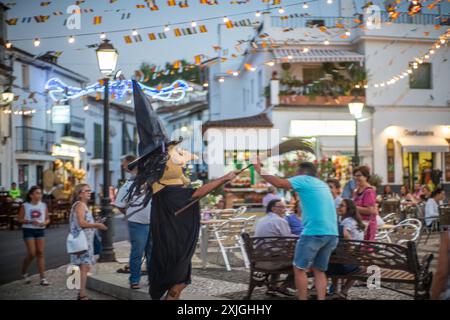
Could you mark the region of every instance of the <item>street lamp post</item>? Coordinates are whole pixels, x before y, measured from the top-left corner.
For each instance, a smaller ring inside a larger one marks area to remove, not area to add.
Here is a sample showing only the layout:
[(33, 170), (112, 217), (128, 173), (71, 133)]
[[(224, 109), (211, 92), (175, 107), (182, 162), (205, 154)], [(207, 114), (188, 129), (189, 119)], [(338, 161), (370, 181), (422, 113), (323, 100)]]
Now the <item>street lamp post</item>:
[(113, 222), (111, 200), (109, 196), (110, 177), (109, 168), (109, 96), (109, 78), (116, 68), (118, 55), (117, 51), (106, 38), (96, 51), (100, 71), (106, 76), (102, 81), (104, 85), (104, 127), (103, 134), (104, 138), (103, 145), (103, 196), (101, 200), (101, 208), (102, 216), (106, 218), (105, 223), (108, 229), (102, 233), (102, 251), (100, 255), (100, 262), (111, 262), (115, 261), (115, 255), (113, 247)]
[(355, 134), (354, 155), (354, 159), (353, 163), (354, 167), (360, 166), (359, 165), (359, 160), (358, 139), (358, 122), (359, 120), (362, 116), (363, 109), (364, 107), (364, 103), (357, 98), (356, 98), (348, 104), (350, 114), (354, 117), (355, 123)]

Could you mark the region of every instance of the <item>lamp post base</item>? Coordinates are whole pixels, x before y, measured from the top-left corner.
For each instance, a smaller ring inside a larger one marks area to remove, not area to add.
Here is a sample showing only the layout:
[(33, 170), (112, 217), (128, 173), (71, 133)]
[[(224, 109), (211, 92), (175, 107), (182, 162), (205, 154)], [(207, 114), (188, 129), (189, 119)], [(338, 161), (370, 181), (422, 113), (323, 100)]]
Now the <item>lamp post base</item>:
[(113, 215), (111, 203), (109, 197), (107, 198), (103, 198), (101, 203), (102, 203), (101, 209), (102, 213), (102, 217), (106, 218), (105, 224), (108, 228), (107, 230), (102, 232), (102, 250), (100, 254), (99, 262), (115, 262), (115, 254), (113, 246)]

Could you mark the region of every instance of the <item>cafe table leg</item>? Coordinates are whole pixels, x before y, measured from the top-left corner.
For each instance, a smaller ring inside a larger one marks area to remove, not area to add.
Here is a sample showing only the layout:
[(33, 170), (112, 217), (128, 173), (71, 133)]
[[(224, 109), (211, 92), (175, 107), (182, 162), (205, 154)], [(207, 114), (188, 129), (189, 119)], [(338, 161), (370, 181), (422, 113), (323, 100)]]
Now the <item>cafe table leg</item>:
[(204, 225), (202, 225), (201, 228), (201, 232), (200, 236), (201, 238), (200, 249), (200, 253), (202, 264), (202, 268), (206, 268), (207, 263), (208, 243), (208, 226)]

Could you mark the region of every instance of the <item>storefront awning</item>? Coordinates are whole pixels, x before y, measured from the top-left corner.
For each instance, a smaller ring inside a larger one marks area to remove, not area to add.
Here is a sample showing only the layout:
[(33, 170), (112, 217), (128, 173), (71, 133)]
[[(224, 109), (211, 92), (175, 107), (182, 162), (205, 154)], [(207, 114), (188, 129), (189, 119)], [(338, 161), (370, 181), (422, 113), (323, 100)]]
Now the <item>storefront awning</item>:
[(345, 50), (337, 49), (311, 49), (304, 53), (302, 48), (289, 47), (287, 48), (279, 49), (275, 49), (273, 52), (278, 62), (286, 62), (286, 59), (289, 59), (289, 62), (364, 62), (364, 55), (354, 52)]
[(433, 136), (406, 136), (408, 137), (403, 137), (398, 140), (402, 147), (405, 152), (449, 152), (450, 150), (449, 143), (444, 138)]

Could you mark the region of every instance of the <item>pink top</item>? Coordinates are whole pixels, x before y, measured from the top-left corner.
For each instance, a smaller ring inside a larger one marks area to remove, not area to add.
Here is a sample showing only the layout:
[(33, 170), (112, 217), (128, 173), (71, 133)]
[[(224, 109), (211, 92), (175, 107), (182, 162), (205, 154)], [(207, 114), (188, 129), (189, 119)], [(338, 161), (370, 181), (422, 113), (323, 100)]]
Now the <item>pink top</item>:
[[(376, 206), (376, 194), (375, 190), (371, 187), (367, 187), (363, 192), (358, 194), (356, 190), (354, 193), (354, 201), (356, 205), (356, 206), (363, 207), (369, 207)], [(376, 219), (376, 215), (361, 215), (362, 219), (365, 220), (369, 220)]]

